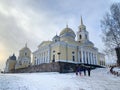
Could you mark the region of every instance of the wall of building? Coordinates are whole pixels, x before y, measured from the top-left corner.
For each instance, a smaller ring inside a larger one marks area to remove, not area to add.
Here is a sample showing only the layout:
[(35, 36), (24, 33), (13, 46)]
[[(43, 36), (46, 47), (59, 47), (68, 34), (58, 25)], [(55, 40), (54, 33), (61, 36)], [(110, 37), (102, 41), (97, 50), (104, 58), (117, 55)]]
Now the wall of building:
[(101, 65), (105, 66), (105, 55), (101, 53), (98, 53), (98, 61), (99, 65)]
[(5, 72), (12, 72), (10, 71), (15, 69), (16, 60), (12, 60), (8, 59), (6, 63)]

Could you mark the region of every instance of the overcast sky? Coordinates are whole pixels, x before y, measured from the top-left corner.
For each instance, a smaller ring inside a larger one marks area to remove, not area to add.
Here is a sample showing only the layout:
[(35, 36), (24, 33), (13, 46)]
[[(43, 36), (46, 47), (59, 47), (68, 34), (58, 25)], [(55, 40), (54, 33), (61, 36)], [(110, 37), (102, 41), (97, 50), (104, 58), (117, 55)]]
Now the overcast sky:
[(27, 41), (28, 46), (31, 50), (32, 52), (36, 50), (38, 45), (43, 41), (46, 40), (51, 40), (53, 36), (60, 33), (63, 28), (65, 28), (67, 22), (69, 27), (73, 29), (75, 33), (78, 31), (78, 27), (80, 24), (80, 19), (81, 15), (83, 18), (83, 22), (86, 26), (87, 30), (89, 33), (90, 40), (94, 43), (97, 48), (102, 52), (104, 45), (102, 42), (101, 38), (101, 34), (100, 21), (103, 17), (104, 16), (106, 11), (110, 11), (109, 10), (110, 5), (114, 2), (118, 1), (120, 0), (0, 0), (0, 70), (1, 68), (3, 69), (5, 65), (5, 61), (6, 61), (8, 57), (14, 53), (18, 56), (18, 53), (20, 49), (24, 47), (24, 46)]

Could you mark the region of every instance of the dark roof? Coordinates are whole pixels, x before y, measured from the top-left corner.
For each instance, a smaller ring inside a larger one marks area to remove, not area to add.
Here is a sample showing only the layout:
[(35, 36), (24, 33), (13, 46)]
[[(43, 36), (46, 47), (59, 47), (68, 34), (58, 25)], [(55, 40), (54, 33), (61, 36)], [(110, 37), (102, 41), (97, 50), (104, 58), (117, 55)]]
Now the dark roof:
[(16, 60), (16, 55), (15, 57), (14, 53), (12, 57), (11, 55), (9, 59), (12, 60)]

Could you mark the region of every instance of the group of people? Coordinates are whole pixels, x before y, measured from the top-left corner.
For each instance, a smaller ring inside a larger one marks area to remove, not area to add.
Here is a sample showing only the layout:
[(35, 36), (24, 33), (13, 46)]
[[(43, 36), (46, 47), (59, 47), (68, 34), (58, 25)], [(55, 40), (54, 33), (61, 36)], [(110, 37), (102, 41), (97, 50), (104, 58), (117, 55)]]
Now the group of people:
[(120, 76), (120, 73), (116, 71), (115, 71), (112, 69), (118, 66), (111, 66), (110, 71), (111, 74), (115, 75)]
[(88, 72), (88, 76), (90, 76), (90, 74), (91, 68), (89, 67), (81, 66), (77, 66), (76, 69), (76, 75), (80, 75), (81, 76), (83, 71), (84, 75), (85, 76), (86, 76), (86, 72)]

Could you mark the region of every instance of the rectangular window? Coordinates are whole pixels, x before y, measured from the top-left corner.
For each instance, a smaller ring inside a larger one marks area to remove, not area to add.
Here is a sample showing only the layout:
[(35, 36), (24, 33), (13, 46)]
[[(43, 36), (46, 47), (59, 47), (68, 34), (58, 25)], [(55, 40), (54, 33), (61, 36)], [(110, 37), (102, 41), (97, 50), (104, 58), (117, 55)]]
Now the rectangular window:
[(75, 61), (75, 56), (73, 56), (73, 61)]
[(51, 62), (55, 62), (55, 55), (53, 55), (53, 61)]

